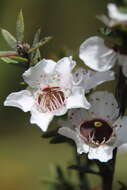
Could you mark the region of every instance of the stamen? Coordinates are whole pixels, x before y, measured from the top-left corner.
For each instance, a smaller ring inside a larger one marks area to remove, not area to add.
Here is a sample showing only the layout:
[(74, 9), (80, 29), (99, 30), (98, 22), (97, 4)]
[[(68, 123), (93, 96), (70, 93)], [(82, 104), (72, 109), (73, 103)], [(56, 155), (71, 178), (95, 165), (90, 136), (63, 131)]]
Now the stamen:
[(98, 146), (105, 143), (109, 141), (113, 135), (113, 128), (105, 121), (101, 119), (92, 119), (94, 120), (86, 121), (85, 122), (81, 124), (80, 129), (80, 135), (81, 137), (86, 143), (96, 145)]
[(43, 89), (41, 93), (40, 95), (39, 93), (38, 99), (39, 109), (40, 107), (41, 111), (47, 112), (51, 112), (56, 110), (60, 108), (64, 105), (65, 101), (65, 97), (64, 94), (59, 87), (51, 87), (49, 88), (50, 87)]

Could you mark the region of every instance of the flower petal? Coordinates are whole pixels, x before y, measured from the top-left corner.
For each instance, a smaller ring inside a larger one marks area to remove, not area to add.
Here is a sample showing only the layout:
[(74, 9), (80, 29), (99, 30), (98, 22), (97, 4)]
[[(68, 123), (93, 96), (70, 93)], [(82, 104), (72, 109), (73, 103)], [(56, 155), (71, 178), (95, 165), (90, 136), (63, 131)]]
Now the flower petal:
[(56, 65), (56, 62), (53, 61), (48, 59), (42, 59), (39, 63), (34, 66), (29, 68), (28, 70), (23, 73), (23, 77), (26, 83), (28, 83), (32, 88), (36, 88), (40, 87), (40, 84), (42, 88), (43, 86), (41, 85), (47, 85), (48, 80), (48, 76), (54, 72), (54, 69)]
[(4, 106), (10, 106), (17, 107), (21, 109), (25, 112), (30, 111), (34, 103), (34, 100), (32, 94), (29, 90), (23, 90), (18, 92), (12, 93), (6, 98), (6, 99), (4, 103)]
[(102, 38), (96, 36), (88, 38), (85, 42), (84, 41), (81, 45), (79, 51), (79, 56), (82, 61), (84, 61), (85, 64), (91, 68), (96, 71), (100, 71), (101, 72), (106, 71), (112, 68), (114, 65), (116, 61), (117, 54), (113, 51), (115, 50), (109, 49), (109, 48), (105, 46), (104, 41)]
[(110, 71), (102, 72), (97, 72), (89, 70), (83, 69), (84, 68), (79, 68), (73, 75), (75, 84), (77, 84), (84, 88), (86, 91), (86, 92), (93, 88), (94, 88), (98, 85), (103, 83), (104, 82), (114, 80), (114, 72)]
[(72, 70), (76, 64), (76, 62), (72, 60), (72, 57), (65, 57), (63, 58), (57, 62), (56, 69), (55, 68), (56, 72), (60, 75), (60, 80), (59, 82), (61, 87), (68, 88), (71, 86), (72, 80), (72, 73), (71, 75)]
[(88, 157), (90, 159), (96, 159), (100, 161), (101, 162), (106, 162), (110, 160), (111, 158), (112, 160), (113, 155), (113, 151), (114, 147), (105, 145), (102, 145), (96, 148), (92, 148), (92, 146), (89, 150)]
[(90, 104), (89, 103), (84, 95), (84, 90), (82, 88), (78, 87), (73, 87), (72, 92), (72, 94), (67, 98), (67, 102), (66, 103), (67, 109), (76, 108), (83, 108), (88, 109), (90, 108)]
[(39, 126), (43, 131), (46, 131), (48, 127), (48, 126), (52, 120), (54, 116), (52, 115), (54, 114), (46, 113), (42, 113), (38, 111), (38, 110), (34, 108), (34, 109), (31, 110), (31, 117), (30, 122), (31, 124), (35, 124)]
[(120, 12), (116, 5), (112, 3), (109, 3), (107, 7), (108, 9), (108, 13), (110, 18), (113, 19), (115, 25), (116, 24), (120, 22), (126, 22), (127, 20), (127, 14), (125, 13)]
[(102, 84), (102, 83), (114, 80), (114, 72), (110, 71), (103, 72), (99, 72), (89, 71), (89, 74), (90, 76), (88, 80), (87, 79), (86, 90), (89, 90), (96, 87), (98, 85)]
[(77, 146), (77, 151), (79, 154), (86, 153), (88, 152), (89, 148), (89, 146), (82, 141), (77, 135), (75, 131), (67, 127), (61, 127), (58, 131), (58, 133), (75, 141), (75, 142)]
[(93, 117), (101, 118), (109, 121), (112, 122), (118, 117), (119, 112), (118, 105), (115, 98), (114, 97), (112, 93), (108, 93), (107, 91), (101, 91), (93, 93), (90, 97), (91, 108), (88, 110), (92, 115), (93, 113)]
[(118, 119), (114, 124), (114, 126), (118, 127), (117, 128), (116, 135), (116, 146), (119, 146), (125, 143), (127, 143), (127, 116), (123, 116), (125, 117), (119, 118)]
[(66, 106), (64, 106), (59, 109), (55, 111), (54, 110), (54, 115), (58, 116), (62, 116), (62, 115), (66, 114), (67, 110)]
[(78, 108), (76, 109), (72, 109), (68, 111), (68, 119), (70, 123), (71, 121), (72, 126), (78, 127), (82, 122), (86, 120), (86, 121), (91, 119), (91, 114), (88, 114), (90, 113), (86, 110), (82, 108)]

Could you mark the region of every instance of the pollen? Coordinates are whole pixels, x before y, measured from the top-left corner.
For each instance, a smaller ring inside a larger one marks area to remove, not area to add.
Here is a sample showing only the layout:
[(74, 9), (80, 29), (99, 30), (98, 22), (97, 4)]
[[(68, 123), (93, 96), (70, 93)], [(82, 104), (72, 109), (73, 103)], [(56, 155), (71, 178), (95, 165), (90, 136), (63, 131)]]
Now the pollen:
[(94, 123), (95, 127), (101, 127), (102, 126), (102, 122), (98, 121), (95, 121)]

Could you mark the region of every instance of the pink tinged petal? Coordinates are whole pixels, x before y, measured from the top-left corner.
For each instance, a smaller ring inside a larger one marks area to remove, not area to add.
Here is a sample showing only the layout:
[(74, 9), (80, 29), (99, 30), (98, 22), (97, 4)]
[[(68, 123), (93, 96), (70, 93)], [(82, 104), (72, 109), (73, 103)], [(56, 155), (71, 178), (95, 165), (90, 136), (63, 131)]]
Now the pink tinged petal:
[(88, 38), (85, 42), (84, 41), (81, 45), (79, 51), (79, 56), (82, 61), (93, 70), (101, 72), (106, 71), (110, 69), (114, 66), (115, 63), (117, 58), (117, 54), (113, 51), (115, 50), (109, 49), (109, 48), (105, 46), (104, 41), (102, 38), (96, 36)]
[(54, 116), (53, 115), (53, 114), (48, 113), (44, 113), (37, 111), (39, 110), (33, 109), (31, 111), (31, 117), (30, 122), (31, 124), (35, 124), (41, 128), (43, 130), (41, 131), (46, 131), (48, 127)]
[(66, 88), (71, 86), (72, 78), (72, 73), (71, 75), (72, 70), (76, 64), (76, 62), (71, 59), (73, 58), (69, 57), (65, 57), (63, 58), (57, 62), (57, 65), (55, 69), (56, 71), (60, 76), (60, 82), (59, 82), (61, 86)]
[(110, 160), (111, 158), (112, 160), (113, 155), (113, 151), (114, 147), (105, 145), (102, 145), (96, 148), (94, 148), (90, 147), (88, 155), (89, 160), (90, 159), (96, 159), (100, 161), (101, 162), (106, 162)]
[(116, 24), (120, 22), (126, 22), (127, 20), (127, 14), (125, 13), (120, 12), (116, 5), (112, 3), (109, 3), (107, 7), (108, 9), (108, 13), (110, 18), (114, 20), (114, 25), (116, 21)]
[(114, 123), (114, 127), (115, 125), (117, 129), (116, 132), (116, 146), (119, 146), (125, 143), (127, 143), (127, 116), (122, 117), (124, 118), (118, 118), (118, 120)]
[(91, 107), (89, 111), (93, 116), (94, 117), (95, 117), (107, 120), (108, 122), (109, 120), (111, 124), (118, 116), (119, 112), (118, 105), (115, 98), (112, 93), (108, 93), (107, 91), (98, 91), (100, 92), (96, 92), (91, 95), (90, 98)]
[(6, 98), (6, 99), (4, 103), (4, 106), (10, 106), (17, 107), (21, 109), (25, 112), (30, 111), (34, 103), (34, 99), (31, 92), (28, 90), (23, 90), (18, 92), (12, 93)]
[(66, 105), (67, 109), (76, 108), (83, 108), (88, 109), (90, 108), (90, 104), (89, 103), (84, 95), (84, 90), (82, 88), (78, 87), (74, 87), (72, 90), (72, 94), (68, 97), (66, 101)]
[(23, 73), (23, 78), (27, 84), (28, 83), (32, 88), (37, 88), (41, 86), (42, 87), (46, 85), (47, 85), (47, 83), (49, 75), (51, 75), (54, 71), (56, 64), (57, 63), (49, 59), (42, 59), (39, 63), (34, 66), (29, 68), (28, 70)]
[(84, 153), (88, 153), (89, 147), (89, 146), (84, 143), (78, 136), (76, 133), (77, 132), (67, 127), (63, 127), (59, 129), (58, 132), (60, 134), (75, 141), (77, 148), (77, 152), (80, 154)]

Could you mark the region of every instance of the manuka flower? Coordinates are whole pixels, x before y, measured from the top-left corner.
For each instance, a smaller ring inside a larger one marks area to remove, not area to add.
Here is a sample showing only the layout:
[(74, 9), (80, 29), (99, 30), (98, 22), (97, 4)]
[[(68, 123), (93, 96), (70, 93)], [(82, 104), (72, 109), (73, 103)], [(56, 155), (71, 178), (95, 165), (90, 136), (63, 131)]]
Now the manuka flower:
[(96, 92), (90, 96), (90, 99), (91, 107), (89, 110), (81, 109), (73, 109), (68, 112), (68, 120), (66, 121), (61, 121), (60, 123), (61, 127), (58, 132), (62, 135), (72, 139), (74, 140), (77, 146), (77, 152), (80, 154), (84, 153), (88, 153), (88, 158), (91, 159), (97, 159), (102, 162), (106, 162), (111, 159), (112, 159), (113, 153), (113, 149), (127, 142), (127, 118), (126, 116), (122, 118), (118, 118), (119, 112), (118, 105), (113, 95), (112, 94), (105, 91), (99, 91), (101, 92)]
[(100, 20), (106, 25), (109, 27), (113, 27), (119, 25), (127, 25), (127, 13), (126, 13), (115, 5), (116, 4), (110, 3), (107, 5), (108, 12), (108, 16), (104, 15), (98, 16), (99, 20)]
[(74, 79), (73, 83), (76, 85), (78, 85), (85, 90), (84, 91), (85, 94), (89, 92), (89, 90), (90, 90), (96, 87), (96, 86), (108, 81), (114, 80), (114, 72), (110, 71), (101, 72), (97, 72), (86, 69), (80, 67), (80, 68), (77, 69), (73, 74), (73, 81)]
[(30, 122), (38, 125), (44, 132), (55, 115), (58, 116), (62, 115), (66, 113), (68, 109), (73, 108), (84, 108), (89, 109), (90, 105), (84, 96), (84, 89), (77, 85), (73, 83), (73, 79), (72, 70), (76, 64), (70, 57), (66, 57), (57, 62), (50, 60), (42, 59), (38, 64), (24, 72), (23, 77), (25, 81), (29, 86), (27, 89), (17, 92), (10, 94), (7, 98), (4, 103), (5, 106), (12, 106), (17, 107), (21, 109), (25, 112), (30, 111), (31, 113), (31, 117)]
[(79, 51), (79, 56), (82, 61), (84, 61), (84, 63), (92, 69), (96, 71), (103, 72), (108, 70), (112, 68), (118, 60), (118, 62), (122, 67), (123, 73), (127, 78), (127, 55), (120, 53), (119, 54), (116, 50), (115, 52), (115, 48), (113, 49), (110, 48), (105, 45), (104, 41), (101, 37), (95, 36), (89, 38), (81, 44)]

